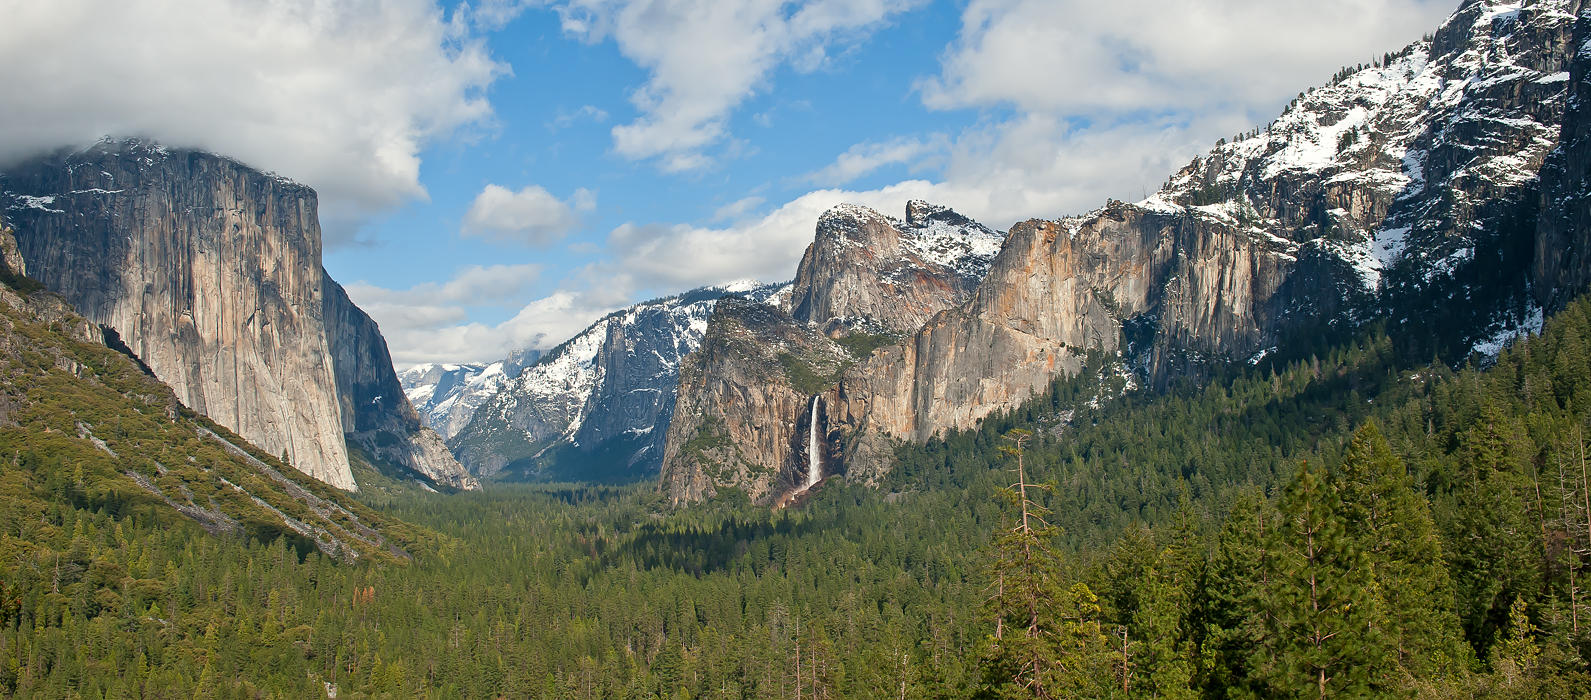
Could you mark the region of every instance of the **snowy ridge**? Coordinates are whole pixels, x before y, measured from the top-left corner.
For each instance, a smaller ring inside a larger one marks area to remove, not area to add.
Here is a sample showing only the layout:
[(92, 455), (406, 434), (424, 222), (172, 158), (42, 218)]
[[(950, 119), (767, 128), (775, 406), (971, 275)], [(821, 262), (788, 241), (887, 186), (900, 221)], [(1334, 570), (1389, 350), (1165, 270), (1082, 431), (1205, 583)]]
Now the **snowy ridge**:
[(746, 279), (640, 303), (603, 317), (507, 381), (477, 409), (471, 421), (450, 441), (459, 458), (474, 472), (488, 477), (511, 465), (521, 470), (556, 446), (565, 446), (591, 452), (613, 439), (625, 442), (626, 467), (641, 472), (656, 468), (661, 458), (661, 444), (671, 415), (681, 360), (699, 347), (717, 300), (731, 294), (769, 303), (781, 292), (788, 294), (789, 284), (769, 285)]
[[(1216, 200), (1255, 209), (1257, 225), (1298, 243), (1324, 238), (1349, 244), (1326, 247), (1354, 267), (1368, 291), (1380, 289), (1384, 273), (1412, 254), (1428, 278), (1443, 272), (1442, 260), (1452, 261), (1457, 250), (1474, 245), (1461, 237), (1444, 243), (1435, 240), (1453, 233), (1453, 218), (1465, 216), (1467, 201), (1454, 202), (1452, 193), (1491, 197), (1534, 180), (1545, 156), (1555, 147), (1565, 91), (1563, 68), (1542, 59), (1540, 37), (1568, 33), (1574, 20), (1568, 0), (1547, 0), (1529, 5), (1493, 0), (1468, 4), (1450, 17), (1433, 39), (1420, 41), (1376, 64), (1351, 70), (1329, 85), (1306, 92), (1266, 128), (1217, 147), (1176, 174), (1163, 190), (1138, 205), (1163, 214)], [(1339, 201), (1314, 222), (1285, 202), (1266, 201), (1268, 193), (1310, 180), (1316, 181), (1325, 198)]]
[(540, 358), (540, 351), (529, 350), (487, 365), (473, 364), (429, 363), (415, 366), (399, 374), (399, 380), (406, 396), (419, 413), (423, 421), (446, 439), (456, 434), (466, 426), (476, 410), (525, 366)]
[(915, 269), (938, 267), (950, 269), (963, 278), (982, 279), (1004, 242), (1004, 236), (945, 207), (918, 200), (907, 202), (907, 218), (903, 221), (858, 204), (844, 203), (834, 206), (821, 216), (818, 224), (820, 235), (832, 236), (841, 247), (865, 247), (870, 243), (857, 233), (861, 226), (869, 222), (886, 224), (899, 233), (899, 254), (881, 262), (881, 267), (891, 267), (889, 275), (902, 280)]

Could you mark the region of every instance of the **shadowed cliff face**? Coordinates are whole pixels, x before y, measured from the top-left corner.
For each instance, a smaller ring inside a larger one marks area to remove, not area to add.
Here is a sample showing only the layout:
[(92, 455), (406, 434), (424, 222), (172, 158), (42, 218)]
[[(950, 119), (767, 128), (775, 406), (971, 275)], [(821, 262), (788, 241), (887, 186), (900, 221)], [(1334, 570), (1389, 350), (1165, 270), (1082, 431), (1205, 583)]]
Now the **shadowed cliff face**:
[[(1539, 223), (1532, 271), (1536, 284), (1533, 291), (1539, 303), (1553, 309), (1559, 308), (1576, 294), (1591, 285), (1591, 101), (1591, 67), (1584, 61), (1573, 61), (1570, 65), (1568, 106), (1564, 121), (1560, 146), (1542, 168), (1542, 216)], [(1579, 16), (1574, 28), (1571, 50), (1578, 54), (1591, 51), (1591, 17)], [(1575, 2), (1574, 11), (1578, 14), (1583, 3)]]
[(0, 187), (11, 196), (7, 214), (17, 221), (21, 249), (31, 276), (67, 298), (88, 320), (114, 328), (128, 345), (184, 403), (318, 479), (343, 489), (355, 489), (344, 443), (332, 365), (322, 319), (321, 242), (314, 191), (223, 158), (132, 143), (102, 143), (81, 151), (45, 158), (8, 171)]
[(343, 288), (323, 272), (324, 319), (336, 380), (341, 419), (346, 438), (379, 460), (416, 474), (436, 484), (463, 489), (480, 489), (479, 481), (467, 473), (447, 449), (441, 437), (424, 425), (408, 400), (394, 371), (387, 345), (376, 323), (350, 300)]

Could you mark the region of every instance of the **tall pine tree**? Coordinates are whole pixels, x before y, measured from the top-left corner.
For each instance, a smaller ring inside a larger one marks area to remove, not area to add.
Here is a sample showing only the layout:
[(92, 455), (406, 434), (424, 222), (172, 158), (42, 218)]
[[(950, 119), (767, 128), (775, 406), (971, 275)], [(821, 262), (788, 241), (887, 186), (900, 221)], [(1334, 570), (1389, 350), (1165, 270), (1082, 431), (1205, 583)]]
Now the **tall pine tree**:
[(1267, 634), (1260, 644), (1253, 667), (1260, 671), (1272, 695), (1286, 697), (1358, 697), (1385, 692), (1392, 657), (1383, 638), (1387, 624), (1372, 593), (1373, 579), (1367, 558), (1359, 552), (1321, 468), (1304, 464), (1284, 494), (1280, 505), (1281, 517), (1274, 541), (1274, 569), (1264, 593), (1263, 605), (1267, 622)]

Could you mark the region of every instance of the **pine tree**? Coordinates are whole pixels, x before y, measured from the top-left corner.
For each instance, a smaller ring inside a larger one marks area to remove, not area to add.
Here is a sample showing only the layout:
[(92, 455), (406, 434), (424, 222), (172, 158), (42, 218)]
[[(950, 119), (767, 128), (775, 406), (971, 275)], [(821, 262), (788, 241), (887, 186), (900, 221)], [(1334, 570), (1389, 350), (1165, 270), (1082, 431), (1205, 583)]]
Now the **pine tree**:
[(1204, 573), (1199, 606), (1204, 625), (1199, 667), (1201, 677), (1198, 684), (1216, 697), (1248, 698), (1259, 697), (1263, 690), (1256, 670), (1249, 665), (1266, 632), (1262, 598), (1271, 565), (1269, 544), (1274, 526), (1274, 516), (1263, 493), (1252, 489), (1239, 492), (1228, 514), (1218, 538), (1215, 552)]
[(1479, 422), (1460, 437), (1459, 462), (1459, 485), (1444, 525), (1445, 540), (1461, 544), (1447, 551), (1455, 587), (1459, 613), (1468, 640), (1485, 656), (1498, 631), (1508, 624), (1508, 606), (1518, 594), (1539, 589), (1541, 548), (1538, 531), (1530, 516), (1534, 507), (1525, 495), (1529, 485), (1523, 474), (1526, 457), (1518, 453), (1521, 445), (1529, 443), (1522, 427), (1493, 404), (1484, 407)]
[(1345, 456), (1332, 476), (1347, 533), (1369, 568), (1373, 591), (1387, 617), (1386, 635), (1404, 675), (1419, 677), (1460, 670), (1469, 655), (1455, 620), (1452, 585), (1443, 558), (1443, 547), (1424, 496), (1417, 493), (1402, 461), (1392, 453), (1376, 422), (1369, 422), (1356, 433)]
[(1016, 481), (1003, 491), (1014, 512), (1012, 525), (997, 538), (993, 593), (989, 603), (996, 627), (983, 660), (983, 686), (980, 696), (1004, 698), (1049, 698), (1098, 696), (1110, 685), (1109, 650), (1099, 622), (1100, 612), (1099, 600), (1083, 582), (1066, 587), (1061, 580), (1061, 564), (1051, 545), (1055, 530), (1045, 519), (1049, 512), (1035, 498), (1040, 487), (1027, 481), (1023, 450), (1032, 435), (1024, 430), (1014, 430), (1006, 435), (1009, 444), (1001, 450), (1015, 462)]
[(1280, 504), (1281, 517), (1274, 541), (1274, 570), (1265, 589), (1263, 602), (1268, 632), (1259, 649), (1254, 667), (1260, 670), (1272, 694), (1289, 697), (1356, 697), (1385, 691), (1385, 680), (1393, 660), (1382, 637), (1387, 624), (1371, 592), (1373, 581), (1367, 561), (1348, 534), (1342, 514), (1320, 468), (1304, 464), (1288, 488)]

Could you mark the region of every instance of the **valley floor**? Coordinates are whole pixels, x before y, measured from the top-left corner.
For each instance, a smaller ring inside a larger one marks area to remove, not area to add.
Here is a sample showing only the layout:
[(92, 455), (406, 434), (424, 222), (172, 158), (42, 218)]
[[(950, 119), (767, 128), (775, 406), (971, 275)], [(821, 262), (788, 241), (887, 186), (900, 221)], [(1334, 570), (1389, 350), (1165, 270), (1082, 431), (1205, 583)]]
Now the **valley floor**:
[[(1485, 370), (1407, 365), (1385, 335), (1268, 361), (1156, 395), (1100, 383), (1114, 374), (1103, 360), (1020, 409), (973, 431), (900, 452), (899, 466), (880, 490), (826, 481), (801, 508), (773, 511), (730, 499), (673, 510), (654, 486), (504, 485), (485, 492), (435, 495), (363, 470), (361, 501), (403, 535), (412, 558), (349, 564), (269, 533), (217, 537), (188, 521), (94, 497), (96, 477), (31, 458), (24, 429), (10, 427), (0, 446), (0, 692), (23, 697), (316, 697), (335, 687), (338, 697), (1283, 697), (1372, 695), (1570, 697), (1590, 690), (1591, 616), (1583, 588), (1591, 546), (1585, 454), (1591, 401), (1591, 302), (1578, 302)], [(1029, 431), (1022, 455), (1034, 527), (1022, 530), (1005, 436)]]

